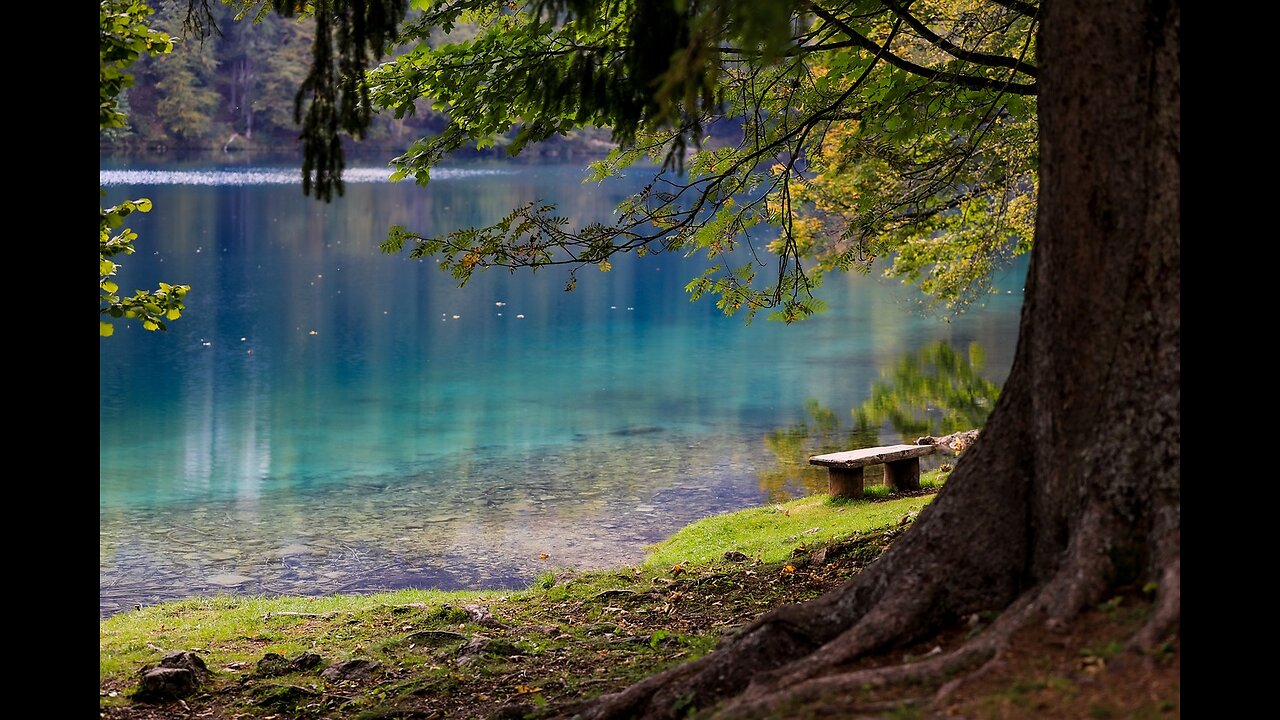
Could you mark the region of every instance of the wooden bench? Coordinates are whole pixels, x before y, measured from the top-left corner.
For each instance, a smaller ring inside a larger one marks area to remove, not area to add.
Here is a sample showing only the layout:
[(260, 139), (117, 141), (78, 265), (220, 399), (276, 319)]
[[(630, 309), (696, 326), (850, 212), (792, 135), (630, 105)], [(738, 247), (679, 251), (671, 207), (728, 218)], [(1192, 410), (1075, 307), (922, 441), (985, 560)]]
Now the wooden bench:
[(871, 465), (884, 464), (885, 484), (892, 489), (907, 490), (919, 490), (920, 466), (919, 458), (935, 452), (936, 445), (902, 445), (873, 447), (809, 457), (810, 464), (828, 467), (829, 492), (832, 497), (861, 498), (864, 492), (864, 467)]

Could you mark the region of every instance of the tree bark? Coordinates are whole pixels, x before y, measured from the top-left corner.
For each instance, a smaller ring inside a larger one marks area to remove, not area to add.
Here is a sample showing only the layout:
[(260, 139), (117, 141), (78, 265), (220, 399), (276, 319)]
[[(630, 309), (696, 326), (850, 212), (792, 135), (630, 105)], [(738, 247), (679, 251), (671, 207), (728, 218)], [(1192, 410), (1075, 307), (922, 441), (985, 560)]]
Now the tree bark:
[[(585, 718), (681, 718), (689, 708), (715, 708), (717, 718), (764, 715), (806, 697), (932, 673), (942, 675), (986, 662), (1018, 626), (1034, 618), (1060, 624), (1122, 587), (1157, 583), (1156, 612), (1133, 642), (1142, 649), (1178, 631), (1180, 616), (1180, 12), (1178, 0), (1047, 0), (1038, 41), (1041, 197), (1014, 366), (991, 418), (971, 449), (961, 455), (946, 487), (888, 553), (842, 588), (812, 602), (777, 609), (751, 624), (727, 647), (579, 708)], [(927, 636), (970, 613), (1002, 611), (1000, 620), (960, 649), (926, 662), (861, 672), (840, 669), (861, 656)]]

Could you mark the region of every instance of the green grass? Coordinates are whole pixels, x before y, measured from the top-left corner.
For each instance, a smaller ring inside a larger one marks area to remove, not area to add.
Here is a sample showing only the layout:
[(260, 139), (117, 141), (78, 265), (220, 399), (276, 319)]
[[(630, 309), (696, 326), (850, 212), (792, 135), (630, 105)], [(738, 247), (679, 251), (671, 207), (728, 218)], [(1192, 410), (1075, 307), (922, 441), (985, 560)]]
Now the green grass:
[[(786, 561), (796, 547), (816, 548), (830, 541), (897, 526), (904, 516), (920, 511), (933, 495), (878, 501), (832, 501), (823, 495), (713, 517), (694, 523), (654, 547), (646, 562), (636, 567), (585, 573), (564, 569), (542, 574), (524, 590), (472, 592), (407, 590), (369, 595), (276, 598), (219, 596), (172, 602), (116, 615), (100, 622), (100, 682), (121, 691), (102, 699), (103, 706), (126, 703), (123, 692), (143, 664), (155, 664), (167, 650), (196, 650), (215, 669), (243, 663), (246, 674), (266, 652), (294, 657), (303, 652), (318, 652), (330, 663), (358, 656), (378, 660), (398, 673), (408, 673), (406, 689), (451, 682), (441, 660), (456, 649), (446, 641), (411, 639), (414, 634), (433, 630), (469, 636), (494, 632), (472, 621), (461, 606), (483, 604), (514, 627), (547, 628), (518, 638), (521, 654), (574, 653), (583, 643), (596, 647), (615, 632), (637, 632), (615, 612), (632, 602), (630, 594), (671, 582), (673, 566), (679, 563), (691, 574), (711, 573), (731, 564), (722, 558), (726, 551), (739, 551), (765, 566)], [(673, 630), (645, 631), (641, 650), (694, 657), (709, 650), (719, 639), (711, 627), (702, 636)], [(495, 657), (473, 668), (505, 668), (506, 660)], [(638, 664), (625, 670), (641, 678), (650, 669)], [(763, 595), (752, 602), (773, 602)]]
[[(433, 625), (432, 620), (451, 620), (439, 610), (501, 595), (495, 592), (454, 592), (409, 590), (371, 595), (341, 595), (322, 597), (285, 597), (277, 598), (220, 596), (172, 602), (116, 615), (100, 623), (100, 677), (134, 671), (147, 662), (153, 663), (163, 654), (155, 643), (163, 637), (163, 649), (183, 649), (206, 653), (216, 648), (221, 662), (255, 661), (268, 651), (291, 657), (320, 645), (356, 648), (376, 641), (378, 635), (361, 620), (378, 621), (380, 612), (417, 604), (429, 607), (413, 620)], [(333, 618), (341, 618), (346, 621), (332, 624)], [(279, 613), (301, 613), (305, 615), (283, 615)]]
[[(828, 495), (815, 495), (778, 505), (766, 506), (710, 517), (693, 523), (652, 547), (646, 565), (668, 569), (678, 563), (714, 563), (720, 561), (725, 552), (736, 551), (766, 563), (784, 561), (798, 545), (818, 546), (855, 533), (866, 532), (891, 526), (907, 514), (917, 512), (932, 499), (933, 495), (902, 498), (880, 502), (832, 500)], [(937, 472), (922, 476), (922, 487), (938, 487)], [(884, 496), (883, 486), (867, 486), (868, 499), (874, 499), (873, 489)]]
[(703, 564), (721, 562), (724, 552), (737, 551), (766, 564), (786, 560), (798, 545), (817, 546), (857, 533), (891, 526), (907, 514), (920, 511), (932, 496), (911, 497), (881, 502), (850, 502), (833, 501), (823, 494), (792, 501), (784, 504), (752, 509), (703, 519), (684, 528), (669, 538), (653, 546), (645, 564), (668, 569), (676, 564)]

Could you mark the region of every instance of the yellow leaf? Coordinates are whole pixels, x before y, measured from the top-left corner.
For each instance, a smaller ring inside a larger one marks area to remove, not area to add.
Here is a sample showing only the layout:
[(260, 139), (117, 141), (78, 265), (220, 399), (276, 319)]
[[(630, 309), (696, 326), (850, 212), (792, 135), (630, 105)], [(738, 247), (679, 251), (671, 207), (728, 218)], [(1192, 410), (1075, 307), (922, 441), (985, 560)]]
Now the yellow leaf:
[(111, 323), (100, 321), (100, 336), (104, 337), (108, 337), (113, 335), (114, 331), (114, 327)]
[(787, 574), (794, 573), (795, 567), (790, 564), (786, 564), (783, 569), (783, 573)]
[(166, 318), (169, 320), (174, 320), (178, 319), (181, 315), (180, 310), (176, 309), (170, 309), (166, 314)]
[(542, 690), (542, 688), (525, 685), (522, 684), (515, 687), (517, 694), (528, 694), (538, 692)]
[(601, 261), (598, 265), (599, 269), (603, 272), (609, 272), (612, 267), (611, 263), (608, 261)]

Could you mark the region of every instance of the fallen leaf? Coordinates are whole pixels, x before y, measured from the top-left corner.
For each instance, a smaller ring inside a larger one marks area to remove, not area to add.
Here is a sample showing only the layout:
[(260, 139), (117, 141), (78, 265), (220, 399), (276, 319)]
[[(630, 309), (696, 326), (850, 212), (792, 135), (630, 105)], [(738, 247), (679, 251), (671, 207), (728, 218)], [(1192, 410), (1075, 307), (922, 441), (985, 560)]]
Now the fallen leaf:
[(545, 560), (549, 558), (549, 554), (544, 552), (543, 553), (539, 553), (539, 557), (540, 559)]

